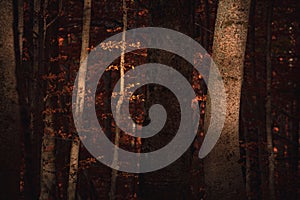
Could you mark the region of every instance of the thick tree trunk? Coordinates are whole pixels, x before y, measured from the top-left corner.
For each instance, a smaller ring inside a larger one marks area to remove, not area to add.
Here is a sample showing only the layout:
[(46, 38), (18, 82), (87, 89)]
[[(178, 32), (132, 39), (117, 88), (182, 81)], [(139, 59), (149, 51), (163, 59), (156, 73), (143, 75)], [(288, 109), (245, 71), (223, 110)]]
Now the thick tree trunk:
[[(75, 114), (79, 116), (79, 127), (84, 128), (82, 124), (83, 122), (82, 116), (85, 97), (85, 83), (87, 67), (87, 61), (86, 59), (88, 55), (89, 39), (90, 28), (91, 18), (91, 6), (92, 0), (84, 0), (83, 17), (82, 41), (81, 51), (80, 62), (80, 68), (78, 76), (78, 91), (76, 99), (76, 105)], [(76, 196), (77, 175), (78, 171), (78, 165), (80, 145), (80, 141), (78, 136), (74, 136), (71, 146), (70, 159), (69, 179), (68, 182), (68, 200), (74, 200)]]
[(0, 199), (20, 199), (19, 193), (20, 183), (19, 179), (20, 173), (20, 168), (21, 150), (20, 141), (21, 129), (19, 105), (18, 95), (16, 87), (16, 58), (14, 48), (14, 36), (13, 25), (14, 21), (13, 10), (13, 1), (0, 1), (0, 11), (1, 15), (0, 20), (0, 93), (0, 106), (1, 110), (0, 115), (0, 130), (1, 128), (0, 140)]
[[(220, 138), (217, 144), (210, 154), (204, 160), (204, 174), (208, 192), (208, 199), (245, 199), (245, 188), (242, 175), (241, 165), (238, 163), (240, 158), (239, 143), (239, 117), (241, 90), (241, 86), (243, 78), (243, 71), (245, 48), (246, 46), (248, 19), (250, 4), (250, 0), (220, 0), (218, 6), (213, 45), (213, 58), (219, 69), (223, 77), (227, 98), (227, 110), (225, 124)], [(205, 123), (207, 127), (210, 117), (208, 108)], [(209, 107), (209, 101), (207, 106)]]

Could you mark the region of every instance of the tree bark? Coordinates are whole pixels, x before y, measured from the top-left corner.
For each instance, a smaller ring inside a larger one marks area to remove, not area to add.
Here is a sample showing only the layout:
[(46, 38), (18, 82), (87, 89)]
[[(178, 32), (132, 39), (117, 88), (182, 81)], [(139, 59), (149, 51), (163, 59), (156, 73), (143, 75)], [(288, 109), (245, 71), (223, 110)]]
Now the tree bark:
[[(123, 16), (123, 22), (122, 43), (122, 48), (120, 60), (120, 96), (117, 103), (116, 108), (116, 118), (120, 118), (120, 115), (121, 107), (123, 103), (125, 97), (124, 88), (124, 83), (125, 63), (125, 57), (126, 43), (125, 45), (126, 40), (127, 20), (127, 11), (126, 0), (123, 0), (122, 4)], [(109, 196), (110, 200), (112, 200), (116, 199), (116, 190), (117, 182), (118, 172), (116, 169), (112, 169), (111, 180), (111, 185), (110, 192)], [(116, 126), (114, 145), (119, 146), (120, 131), (122, 131), (117, 127)], [(115, 166), (118, 162), (118, 151), (114, 150), (114, 156), (112, 165)]]
[[(38, 62), (33, 62), (39, 58), (38, 53), (41, 49), (38, 49), (38, 37), (33, 38), (33, 35), (37, 36), (33, 30), (39, 30), (39, 23), (34, 23), (38, 20), (39, 16), (34, 14), (35, 5), (30, 3), (26, 10), (24, 10), (23, 0), (15, 0), (18, 4), (17, 8), (15, 8), (18, 13), (15, 15), (18, 22), (14, 22), (19, 34), (16, 38), (16, 42), (18, 39), (19, 47), (19, 62), (17, 65), (17, 75), (18, 81), (22, 84), (18, 84), (19, 98), (20, 100), (23, 131), (22, 135), (24, 164), (23, 165), (23, 174), (24, 185), (23, 190), (25, 199), (38, 199), (39, 193), (39, 176), (40, 158), (39, 160), (40, 150), (40, 131), (43, 124), (42, 119), (43, 102), (36, 98), (42, 98), (41, 93), (38, 94), (35, 89), (38, 81), (40, 79), (36, 70), (33, 69), (38, 69)], [(25, 55), (23, 58), (23, 37), (27, 39), (24, 41), (25, 49)], [(39, 6), (36, 11), (40, 14), (40, 5)], [(26, 14), (29, 18), (23, 18)], [(37, 57), (33, 57), (36, 53)], [(37, 112), (38, 109), (41, 112)]]
[[(218, 67), (223, 78), (226, 94), (227, 108), (225, 124), (220, 139), (212, 151), (204, 160), (204, 170), (205, 182), (207, 186), (208, 199), (245, 199), (245, 188), (242, 175), (242, 170), (239, 161), (240, 157), (239, 144), (239, 117), (241, 90), (241, 86), (243, 78), (243, 70), (245, 49), (246, 45), (248, 20), (250, 4), (250, 0), (220, 0), (218, 6), (213, 45), (213, 58)], [(209, 109), (207, 109), (205, 123), (206, 128), (210, 118)], [(209, 100), (206, 107), (209, 108)]]
[(13, 1), (0, 1), (0, 10), (1, 14), (0, 21), (0, 94), (0, 106), (1, 110), (0, 117), (0, 127), (1, 131), (0, 138), (0, 191), (0, 199), (19, 199), (20, 179), (19, 181), (20, 171), (21, 150), (20, 141), (21, 130), (20, 128), (21, 124), (20, 120), (19, 99), (17, 91), (16, 72), (16, 58), (15, 51), (14, 42), (14, 34), (13, 25), (14, 21), (13, 10)]
[[(139, 186), (139, 198), (144, 200), (157, 199), (191, 199), (190, 179), (191, 175), (190, 174), (192, 158), (192, 152), (190, 147), (178, 160), (166, 167), (160, 170), (143, 174), (139, 174), (140, 183)], [(172, 98), (171, 93), (166, 90), (166, 88), (155, 85), (148, 85), (146, 110), (148, 110), (150, 106), (157, 103), (163, 105), (167, 112), (168, 118), (164, 128), (156, 135), (152, 138), (142, 139), (141, 152), (153, 151), (163, 147), (171, 140), (178, 130), (176, 125), (180, 123), (180, 107), (176, 98)], [(193, 33), (193, 20), (190, 20), (193, 14), (191, 8), (192, 2), (191, 0), (181, 1), (173, 1), (170, 7), (170, 1), (164, 0), (150, 1), (150, 26), (167, 28), (175, 30), (192, 37)], [(147, 50), (148, 55), (147, 62), (164, 64), (172, 67), (184, 76), (191, 84), (192, 76), (192, 67), (184, 60), (171, 53), (152, 49)]]
[[(41, 190), (39, 199), (42, 200), (56, 199), (56, 162), (55, 164), (56, 156), (56, 138), (55, 115), (56, 103), (55, 88), (56, 82), (49, 79), (47, 82), (47, 92), (45, 93), (44, 100), (45, 104), (44, 115), (43, 122), (44, 120), (44, 132), (42, 140), (41, 153), (41, 179), (40, 183)], [(41, 12), (40, 14), (41, 18), (39, 30), (39, 38), (40, 57), (38, 63), (38, 71), (41, 68), (47, 69), (47, 75), (53, 74), (57, 74), (57, 63), (51, 62), (52, 58), (57, 58), (58, 54), (58, 45), (56, 37), (57, 30), (57, 26), (53, 26), (48, 30), (46, 25), (48, 12), (48, 0), (45, 0), (41, 6)]]
[(268, 3), (267, 17), (267, 21), (266, 28), (267, 26), (266, 51), (266, 103), (265, 107), (266, 111), (266, 131), (267, 139), (268, 161), (268, 193), (269, 191), (268, 199), (273, 200), (275, 199), (274, 172), (275, 168), (275, 161), (273, 147), (272, 125), (272, 112), (271, 97), (272, 75), (271, 51), (271, 47), (272, 27), (272, 22), (273, 4), (273, 0), (269, 0)]
[[(80, 62), (80, 68), (78, 74), (78, 91), (76, 99), (76, 105), (75, 114), (79, 116), (79, 125), (80, 129), (84, 128), (82, 123), (83, 123), (82, 115), (84, 107), (85, 95), (85, 83), (87, 67), (87, 61), (89, 42), (90, 37), (89, 35), (90, 31), (91, 15), (91, 6), (92, 0), (84, 0), (83, 17), (82, 41), (81, 49)], [(68, 200), (74, 200), (76, 196), (77, 175), (78, 171), (78, 165), (80, 145), (80, 140), (78, 136), (74, 136), (71, 146), (70, 159), (69, 179), (68, 182)]]
[(24, 4), (23, 0), (18, 0), (18, 6), (17, 4), (18, 8), (18, 12), (17, 10), (18, 16), (17, 14), (18, 18), (18, 32), (19, 46), (19, 50), (20, 62), (22, 62), (23, 48), (23, 38), (24, 22), (24, 17), (23, 19), (24, 13), (24, 9), (23, 11)]

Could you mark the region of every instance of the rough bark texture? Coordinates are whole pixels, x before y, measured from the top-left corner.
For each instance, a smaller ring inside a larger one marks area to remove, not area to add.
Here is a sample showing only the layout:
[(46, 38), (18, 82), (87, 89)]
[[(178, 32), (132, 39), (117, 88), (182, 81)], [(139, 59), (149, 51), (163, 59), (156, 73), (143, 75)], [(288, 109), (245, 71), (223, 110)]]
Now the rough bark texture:
[(14, 19), (13, 14), (13, 1), (4, 1), (0, 1), (0, 11), (1, 15), (0, 20), (0, 89), (0, 130), (1, 128), (0, 138), (0, 199), (19, 199), (19, 193), (20, 157), (21, 153), (20, 138), (20, 120), (18, 98), (16, 87), (16, 76), (15, 71), (16, 67), (14, 47), (14, 40), (13, 23)]
[[(240, 158), (239, 145), (239, 115), (240, 105), (241, 87), (243, 76), (243, 70), (244, 58), (247, 34), (248, 19), (250, 4), (250, 0), (220, 0), (219, 2), (215, 27), (215, 32), (213, 46), (213, 59), (218, 66), (223, 79), (227, 96), (227, 110), (225, 124), (220, 138), (217, 144), (210, 154), (204, 160), (205, 180), (208, 192), (207, 199), (245, 199), (245, 187), (243, 181), (241, 166), (238, 162)], [(209, 110), (207, 110), (206, 123), (210, 119)]]
[[(82, 39), (81, 51), (80, 62), (80, 68), (78, 82), (78, 91), (76, 99), (76, 115), (79, 115), (79, 127), (83, 129), (82, 122), (82, 116), (85, 97), (85, 83), (87, 67), (87, 63), (86, 58), (88, 56), (89, 38), (90, 40), (89, 32), (90, 34), (91, 12), (91, 6), (92, 0), (84, 0), (83, 16), (83, 20)], [(77, 178), (78, 168), (79, 153), (80, 147), (80, 141), (78, 136), (75, 136), (72, 142), (71, 150), (70, 155), (70, 165), (68, 185), (68, 199), (71, 200), (75, 199), (76, 193)]]

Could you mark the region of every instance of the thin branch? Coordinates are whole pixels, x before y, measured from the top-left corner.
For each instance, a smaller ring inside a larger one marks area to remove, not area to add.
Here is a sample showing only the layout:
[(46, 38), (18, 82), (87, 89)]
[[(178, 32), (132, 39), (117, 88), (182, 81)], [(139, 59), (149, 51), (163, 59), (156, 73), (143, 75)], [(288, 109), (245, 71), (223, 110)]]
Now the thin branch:
[(212, 31), (201, 25), (197, 23), (194, 23), (195, 25), (200, 27), (210, 33), (214, 33)]
[(61, 18), (61, 16), (63, 12), (63, 8), (62, 4), (63, 0), (61, 0), (59, 4), (59, 11), (56, 17), (50, 22), (46, 25), (45, 30), (46, 31), (60, 16)]

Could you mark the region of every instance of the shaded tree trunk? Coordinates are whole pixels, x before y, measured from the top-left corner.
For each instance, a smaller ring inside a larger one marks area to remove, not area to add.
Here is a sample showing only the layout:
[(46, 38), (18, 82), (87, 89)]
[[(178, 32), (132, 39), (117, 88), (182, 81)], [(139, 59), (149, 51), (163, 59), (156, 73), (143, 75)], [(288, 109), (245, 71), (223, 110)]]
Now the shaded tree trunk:
[(0, 9), (1, 13), (0, 22), (0, 95), (0, 106), (1, 110), (0, 117), (0, 127), (1, 131), (0, 138), (0, 191), (0, 199), (19, 199), (20, 179), (19, 181), (20, 171), (21, 150), (20, 141), (21, 130), (20, 128), (21, 124), (20, 120), (19, 99), (17, 91), (16, 72), (16, 60), (15, 49), (20, 47), (15, 47), (14, 34), (14, 30), (13, 1), (0, 1)]
[[(82, 41), (81, 49), (80, 62), (80, 68), (78, 74), (78, 91), (76, 99), (76, 105), (75, 114), (79, 116), (79, 125), (80, 129), (84, 128), (82, 122), (83, 124), (82, 114), (84, 110), (85, 92), (85, 83), (87, 67), (87, 60), (89, 43), (90, 35), (89, 37), (90, 32), (91, 14), (91, 6), (92, 0), (84, 0), (83, 17)], [(78, 165), (80, 145), (80, 138), (76, 135), (72, 140), (70, 156), (70, 167), (69, 171), (68, 190), (68, 199), (71, 200), (75, 199), (76, 195), (77, 176), (78, 172)]]
[(255, 35), (249, 40), (253, 40), (255, 46), (253, 55), (255, 62), (253, 65), (253, 71), (254, 75), (253, 80), (256, 86), (255, 88), (258, 90), (255, 95), (256, 104), (255, 108), (256, 116), (257, 138), (258, 158), (258, 166), (259, 182), (258, 186), (260, 189), (260, 194), (259, 198), (264, 199), (268, 199), (267, 184), (267, 170), (267, 157), (266, 136), (266, 117), (265, 106), (266, 76), (266, 72), (265, 68), (266, 64), (265, 48), (267, 45), (265, 37), (267, 34), (267, 30), (266, 26), (267, 22), (267, 10), (266, 1), (260, 0), (252, 0), (255, 1), (255, 12), (253, 17), (255, 22), (253, 23), (254, 27), (251, 27), (252, 31)]
[[(47, 79), (47, 91), (44, 95), (45, 110), (43, 111), (44, 115), (43, 122), (44, 120), (44, 132), (42, 140), (41, 153), (41, 176), (40, 178), (41, 190), (39, 199), (42, 200), (56, 199), (56, 166), (55, 162), (56, 158), (56, 140), (55, 113), (57, 98), (55, 92), (57, 88), (55, 80)], [(56, 36), (57, 32), (57, 26), (53, 25), (51, 28), (47, 29), (48, 4), (48, 0), (45, 0), (41, 5), (41, 18), (39, 30), (39, 36), (40, 38), (39, 43), (41, 59), (38, 64), (38, 69), (43, 68), (47, 70), (47, 76), (52, 74), (56, 75), (58, 66), (54, 58), (58, 58), (58, 45)]]
[(262, 79), (258, 78), (263, 70), (260, 66), (256, 56), (257, 49), (262, 43), (256, 44), (257, 32), (256, 33), (257, 25), (257, 19), (261, 9), (259, 5), (257, 5), (257, 0), (252, 0), (251, 5), (249, 19), (249, 27), (247, 49), (246, 51), (248, 55), (245, 59), (244, 73), (244, 77), (242, 89), (241, 108), (241, 127), (243, 127), (240, 132), (243, 137), (244, 143), (243, 149), (245, 158), (245, 171), (246, 189), (247, 199), (261, 199), (261, 192), (260, 181), (261, 181), (260, 160), (261, 148), (259, 142), (264, 140), (263, 134), (265, 129), (265, 113), (262, 90), (265, 90)]
[(266, 111), (266, 131), (267, 139), (268, 163), (268, 199), (273, 200), (275, 199), (274, 173), (275, 167), (275, 161), (273, 147), (272, 125), (272, 113), (271, 96), (272, 74), (271, 52), (271, 48), (272, 26), (272, 22), (273, 4), (273, 0), (269, 0), (268, 2), (267, 19), (267, 23), (266, 25), (267, 29), (266, 48), (266, 54), (265, 52), (266, 58), (266, 103), (265, 107)]
[[(28, 6), (26, 10), (24, 9), (23, 0), (14, 0), (19, 4), (15, 8), (17, 13), (15, 15), (18, 22), (15, 21), (16, 29), (19, 34), (15, 39), (19, 44), (19, 57), (20, 57), (17, 71), (18, 81), (22, 84), (18, 84), (18, 88), (21, 108), (21, 112), (23, 127), (23, 134), (24, 153), (23, 151), (24, 159), (23, 172), (24, 186), (23, 190), (25, 199), (38, 199), (39, 191), (39, 173), (38, 175), (40, 164), (39, 160), (40, 150), (40, 130), (42, 129), (42, 117), (43, 103), (41, 100), (37, 100), (38, 96), (42, 98), (40, 95), (42, 92), (37, 93), (36, 91), (38, 80), (38, 63), (40, 59), (38, 52), (40, 52), (39, 45), (39, 36), (38, 38), (39, 27), (40, 1), (36, 1)], [(24, 46), (25, 51), (23, 55), (23, 34), (25, 39)], [(29, 17), (24, 19), (23, 15)], [(35, 131), (34, 129), (39, 130), (39, 131)], [(36, 112), (38, 109), (40, 112)]]
[[(177, 160), (170, 165), (160, 170), (143, 174), (139, 174), (139, 198), (144, 200), (153, 199), (191, 199), (190, 181), (190, 175), (192, 156), (191, 147)], [(177, 106), (178, 101), (172, 98), (171, 93), (164, 88), (157, 85), (151, 85), (147, 87), (147, 100), (146, 111), (151, 106), (156, 103), (163, 105), (168, 114), (168, 118), (164, 128), (153, 138), (142, 139), (141, 152), (152, 151), (156, 150), (166, 145), (173, 137), (177, 131), (176, 124), (180, 124), (180, 105)], [(182, 1), (173, 1), (171, 7), (170, 1), (162, 0), (150, 2), (150, 26), (167, 28), (184, 33), (190, 36), (193, 35), (193, 20), (189, 20), (193, 17), (192, 0)], [(191, 84), (192, 76), (192, 68), (186, 61), (171, 53), (157, 50), (148, 49), (148, 63), (160, 63), (172, 67), (183, 75)]]
[[(239, 143), (239, 117), (241, 90), (241, 86), (243, 78), (243, 71), (245, 48), (246, 46), (248, 19), (250, 4), (250, 0), (220, 0), (218, 6), (213, 45), (213, 58), (219, 69), (223, 78), (227, 97), (227, 110), (225, 124), (220, 139), (210, 154), (204, 160), (204, 174), (208, 192), (208, 199), (245, 199), (245, 188), (242, 175), (241, 165), (238, 163), (240, 158)], [(210, 115), (208, 108), (204, 125), (207, 127)], [(209, 100), (206, 105), (209, 108)]]

